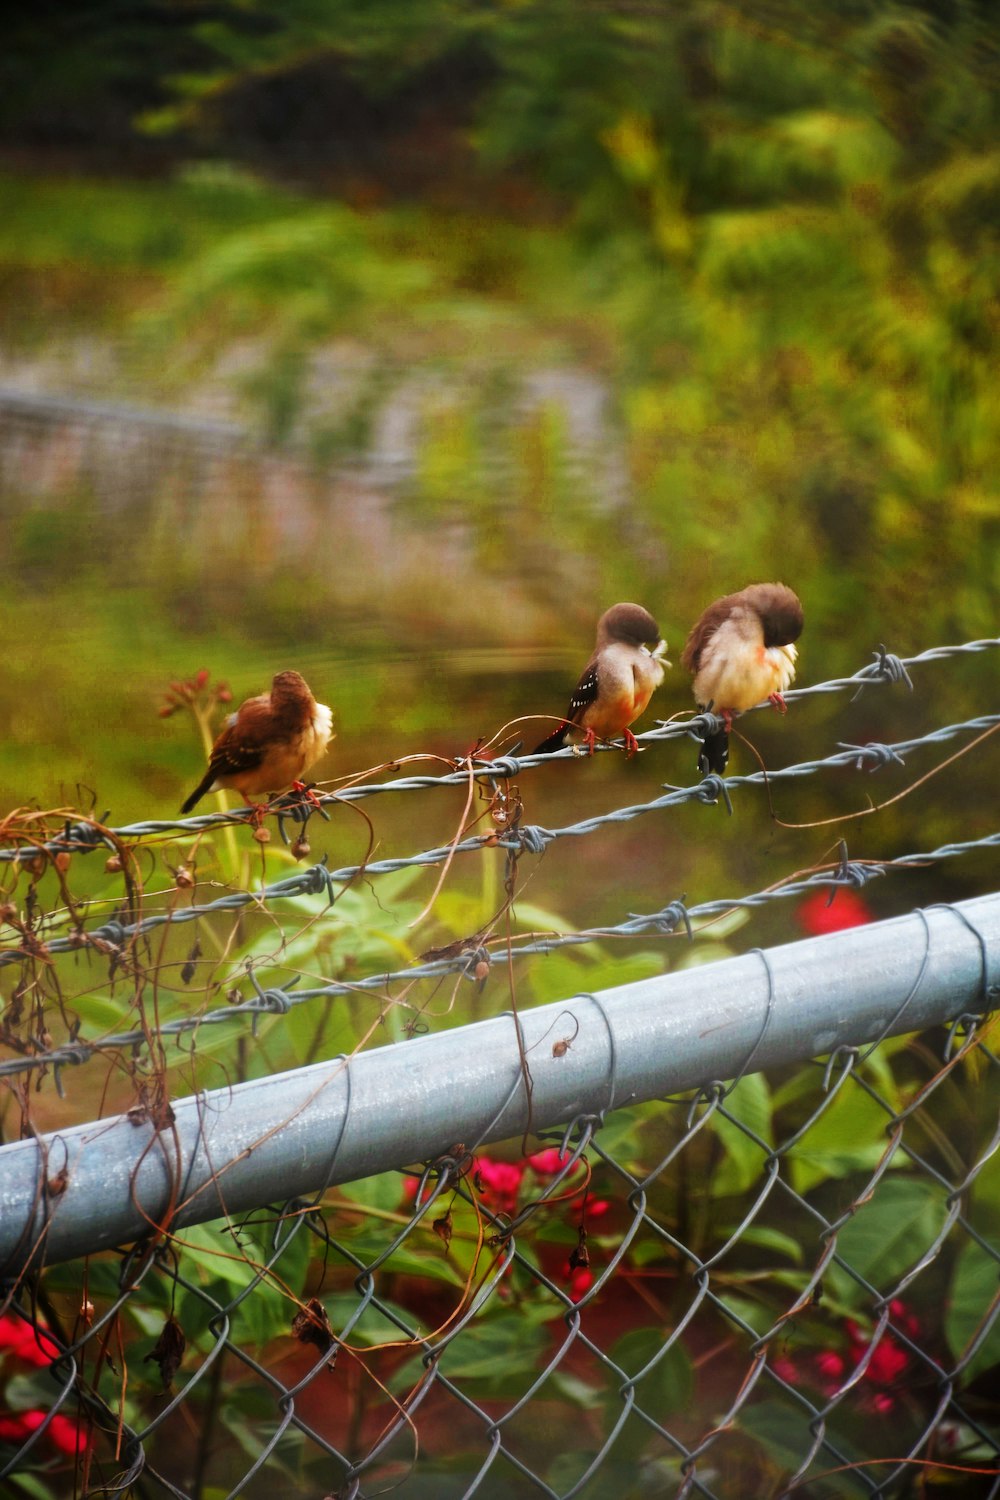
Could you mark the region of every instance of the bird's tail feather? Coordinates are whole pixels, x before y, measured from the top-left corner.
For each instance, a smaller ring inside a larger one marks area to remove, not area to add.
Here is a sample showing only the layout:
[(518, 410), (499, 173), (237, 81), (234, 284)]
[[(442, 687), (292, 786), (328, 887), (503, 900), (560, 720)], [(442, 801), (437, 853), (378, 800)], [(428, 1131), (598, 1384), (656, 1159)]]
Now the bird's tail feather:
[(571, 726), (567, 720), (557, 730), (537, 745), (532, 753), (537, 754), (543, 754), (552, 753), (563, 748), (566, 743), (568, 733)]
[(215, 772), (209, 769), (192, 793), (185, 800), (180, 809), (182, 816), (190, 813), (199, 800), (203, 797), (213, 784), (215, 779)]
[(698, 759), (698, 769), (704, 777), (713, 774), (722, 775), (728, 763), (729, 755), (729, 733), (723, 728), (716, 732), (706, 735), (702, 743)]

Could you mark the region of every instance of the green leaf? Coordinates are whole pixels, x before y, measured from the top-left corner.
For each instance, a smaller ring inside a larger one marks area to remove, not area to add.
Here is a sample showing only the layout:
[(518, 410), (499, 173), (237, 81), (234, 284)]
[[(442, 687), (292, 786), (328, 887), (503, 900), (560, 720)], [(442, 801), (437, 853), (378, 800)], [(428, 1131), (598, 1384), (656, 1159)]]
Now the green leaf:
[(343, 1196), (352, 1202), (388, 1213), (399, 1212), (404, 1201), (402, 1176), (394, 1172), (385, 1172), (356, 1182), (340, 1186), (338, 1190)]
[(199, 1267), (201, 1284), (213, 1281), (221, 1281), (238, 1290), (244, 1290), (256, 1273), (241, 1255), (233, 1238), (211, 1225), (195, 1225), (180, 1231), (177, 1237), (177, 1245), (187, 1264)]
[(15, 1494), (19, 1495), (23, 1494), (35, 1500), (54, 1500), (53, 1490), (37, 1475), (21, 1470), (13, 1481), (16, 1487)]
[[(737, 1427), (756, 1441), (776, 1465), (785, 1478), (797, 1470), (812, 1440), (808, 1424), (810, 1414), (786, 1402), (766, 1398), (743, 1408), (737, 1419)], [(822, 1490), (811, 1487), (809, 1491), (817, 1496), (833, 1494), (855, 1497), (858, 1487), (849, 1474), (825, 1477)], [(861, 1457), (838, 1431), (838, 1447), (850, 1458)], [(762, 1493), (772, 1493), (769, 1485)]]
[(641, 1159), (641, 1131), (651, 1117), (650, 1105), (623, 1107), (612, 1112), (596, 1137), (596, 1142), (604, 1152), (628, 1169), (636, 1165)]
[[(753, 1223), (742, 1230), (740, 1236), (740, 1243), (756, 1245), (786, 1257), (798, 1265), (803, 1264), (803, 1249), (800, 1243), (789, 1235), (770, 1226)], [(716, 1225), (714, 1230), (717, 1241), (723, 1244), (736, 1230), (739, 1225), (732, 1223), (728, 1225)]]
[[(479, 1397), (495, 1396), (519, 1391), (525, 1376), (534, 1376), (542, 1362), (549, 1339), (543, 1325), (527, 1325), (518, 1313), (505, 1313), (498, 1316), (481, 1318), (448, 1346), (441, 1357), (441, 1369), (449, 1378), (473, 1384)], [(389, 1384), (394, 1394), (410, 1389), (420, 1377), (422, 1366), (419, 1361), (410, 1360), (396, 1372)]]
[[(856, 1171), (871, 1171), (878, 1165), (886, 1149), (889, 1115), (869, 1095), (857, 1088), (849, 1078), (841, 1087), (832, 1102), (787, 1155), (793, 1187), (800, 1193), (805, 1193), (818, 1184), (830, 1178), (839, 1178)], [(901, 1166), (906, 1159), (898, 1152), (894, 1158)]]
[[(994, 1304), (1000, 1285), (1000, 1274), (996, 1258), (974, 1241), (968, 1241), (958, 1257), (946, 1306), (944, 1327), (949, 1347), (957, 1360), (964, 1352), (991, 1308), (996, 1311)], [(963, 1374), (964, 1381), (1000, 1362), (1000, 1316), (996, 1316), (991, 1328)]]
[[(837, 1254), (856, 1272), (880, 1291), (886, 1291), (918, 1261), (940, 1230), (946, 1212), (943, 1191), (925, 1179), (894, 1177), (882, 1177), (869, 1201), (865, 1203), (837, 1234)], [(832, 1267), (830, 1275), (839, 1295), (851, 1303), (866, 1295), (841, 1268)]]
[[(715, 1112), (712, 1117), (711, 1125), (726, 1151), (726, 1158), (713, 1177), (712, 1192), (719, 1196), (746, 1192), (763, 1179), (764, 1152), (761, 1146), (730, 1120)], [(771, 1125), (771, 1105), (769, 1085), (763, 1074), (751, 1074), (740, 1081), (724, 1103), (727, 1111), (741, 1121), (769, 1146), (773, 1144)]]
[[(612, 1360), (629, 1376), (634, 1378), (659, 1355), (658, 1361), (636, 1384), (636, 1399), (646, 1412), (659, 1421), (672, 1414), (689, 1406), (694, 1392), (694, 1375), (690, 1360), (680, 1340), (675, 1340), (664, 1353), (666, 1339), (663, 1331), (657, 1327), (633, 1329), (615, 1342), (609, 1352)], [(607, 1395), (607, 1416), (611, 1421), (621, 1410), (621, 1400), (616, 1386)]]

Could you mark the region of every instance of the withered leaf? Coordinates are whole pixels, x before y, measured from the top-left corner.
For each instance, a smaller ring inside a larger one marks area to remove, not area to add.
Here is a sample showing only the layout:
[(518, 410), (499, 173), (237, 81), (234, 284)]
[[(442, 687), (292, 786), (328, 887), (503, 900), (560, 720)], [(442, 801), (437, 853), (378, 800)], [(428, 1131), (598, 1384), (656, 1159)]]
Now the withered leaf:
[(51, 1177), (47, 1179), (46, 1186), (48, 1194), (53, 1197), (61, 1196), (65, 1192), (68, 1185), (68, 1169), (65, 1165)]
[(453, 1231), (453, 1223), (450, 1209), (446, 1214), (432, 1222), (432, 1229), (442, 1241), (446, 1249), (450, 1247)]
[(328, 1351), (335, 1343), (335, 1337), (324, 1305), (318, 1298), (312, 1297), (296, 1315), (291, 1326), (292, 1336), (306, 1344), (311, 1344), (323, 1352)]
[(189, 952), (187, 959), (180, 972), (181, 981), (185, 984), (189, 984), (196, 972), (197, 962), (201, 955), (200, 941), (196, 938)]
[(568, 1262), (570, 1269), (588, 1268), (590, 1264), (590, 1258), (587, 1246), (587, 1230), (581, 1226), (578, 1233), (578, 1242), (569, 1254)]
[(159, 1367), (164, 1391), (169, 1388), (182, 1360), (186, 1345), (186, 1338), (180, 1325), (172, 1315), (166, 1321), (159, 1337), (151, 1352), (145, 1356), (144, 1362), (154, 1361)]

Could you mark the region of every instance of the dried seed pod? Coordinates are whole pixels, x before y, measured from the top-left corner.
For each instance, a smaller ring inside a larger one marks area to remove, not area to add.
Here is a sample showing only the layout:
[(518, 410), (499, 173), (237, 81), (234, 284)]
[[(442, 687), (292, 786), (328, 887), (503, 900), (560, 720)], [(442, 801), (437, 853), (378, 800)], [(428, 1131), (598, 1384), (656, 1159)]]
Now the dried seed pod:
[(105, 873), (112, 874), (121, 872), (123, 865), (121, 857), (118, 853), (113, 853), (107, 860), (105, 864)]
[(265, 844), (271, 842), (271, 835), (270, 831), (262, 827), (255, 830), (253, 837), (255, 841), (261, 844)]

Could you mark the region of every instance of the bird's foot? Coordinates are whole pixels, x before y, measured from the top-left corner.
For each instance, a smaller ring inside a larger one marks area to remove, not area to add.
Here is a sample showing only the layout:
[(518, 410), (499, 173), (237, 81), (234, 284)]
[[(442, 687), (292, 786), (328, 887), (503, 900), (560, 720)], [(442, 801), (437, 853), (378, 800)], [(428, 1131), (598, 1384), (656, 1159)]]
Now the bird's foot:
[(723, 723), (726, 734), (731, 732), (734, 715), (733, 711), (726, 709), (722, 709), (718, 711)]
[(639, 748), (638, 742), (635, 736), (627, 727), (623, 732), (624, 749), (627, 758), (631, 758), (638, 752)]
[(245, 806), (252, 812), (248, 823), (256, 830), (260, 830), (263, 825), (264, 818), (270, 810), (270, 802), (256, 803), (244, 795)]
[(769, 695), (768, 702), (776, 709), (783, 714), (787, 713), (787, 705), (781, 692), (777, 691)]
[(585, 735), (586, 755), (593, 756), (595, 748), (596, 736), (595, 732), (591, 727), (585, 730)]
[(295, 779), (291, 784), (291, 790), (301, 796), (302, 800), (322, 812), (324, 805), (314, 789), (315, 783), (307, 784)]

